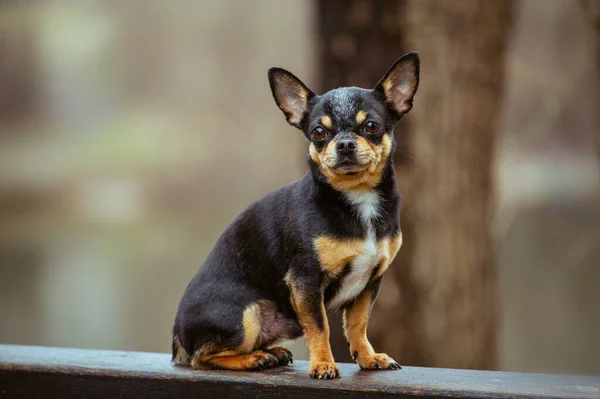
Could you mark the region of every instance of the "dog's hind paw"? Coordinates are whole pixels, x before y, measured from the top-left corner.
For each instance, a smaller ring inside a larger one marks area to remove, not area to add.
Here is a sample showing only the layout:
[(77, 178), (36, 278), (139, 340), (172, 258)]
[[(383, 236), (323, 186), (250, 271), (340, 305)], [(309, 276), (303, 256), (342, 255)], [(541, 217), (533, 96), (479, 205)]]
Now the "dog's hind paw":
[(278, 359), (279, 365), (285, 365), (293, 363), (293, 356), (291, 352), (287, 349), (282, 347), (276, 347), (268, 349), (264, 351), (273, 355)]

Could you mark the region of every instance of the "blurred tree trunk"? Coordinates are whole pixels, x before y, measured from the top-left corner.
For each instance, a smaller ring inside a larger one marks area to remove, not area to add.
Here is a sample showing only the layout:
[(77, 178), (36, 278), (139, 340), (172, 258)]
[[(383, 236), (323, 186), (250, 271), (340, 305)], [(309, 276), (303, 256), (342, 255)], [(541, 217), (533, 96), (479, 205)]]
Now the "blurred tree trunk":
[[(389, 66), (406, 51), (402, 39), (403, 31), (399, 22), (405, 5), (405, 1), (387, 0), (317, 0), (319, 60), (318, 71), (320, 81), (319, 88), (322, 92), (341, 86), (373, 87), (384, 74)], [(336, 361), (352, 362), (344, 336), (340, 314), (330, 314), (331, 344)], [(396, 155), (396, 164), (406, 164), (408, 160), (401, 150)], [(401, 131), (405, 123), (403, 119), (397, 126), (396, 131)], [(397, 317), (392, 310), (392, 317)]]
[[(7, 2), (0, 5), (0, 43), (2, 44), (0, 56), (0, 121), (4, 123), (11, 123), (31, 117), (36, 107), (37, 93), (35, 73), (35, 46), (32, 25), (24, 4), (14, 4)], [(0, 130), (0, 134), (9, 130), (9, 129)]]
[[(600, 0), (580, 0), (580, 3), (584, 16), (589, 23), (589, 31), (592, 38), (594, 49), (595, 63), (594, 67), (596, 71), (595, 77), (596, 81), (596, 87), (600, 86)], [(600, 113), (597, 112), (595, 116), (596, 122), (595, 142), (596, 152), (599, 161), (600, 163)]]
[[(373, 86), (392, 61), (409, 49), (421, 52), (421, 82), (414, 109), (407, 118), (411, 126), (402, 120), (396, 128), (396, 136), (402, 142), (406, 140), (414, 161), (408, 163), (400, 151), (396, 156), (400, 188), (404, 198), (401, 222), (405, 244), (387, 274), (369, 326), (369, 334), (376, 350), (389, 353), (403, 364), (466, 368), (490, 369), (496, 366), (497, 296), (495, 261), (490, 228), (493, 211), (493, 161), (504, 76), (504, 58), (512, 21), (513, 1), (466, 0), (447, 2), (430, 0), (368, 1), (321, 0), (318, 4), (322, 89), (343, 85)], [(336, 360), (347, 359), (341, 351), (348, 351), (339, 334), (332, 338)]]

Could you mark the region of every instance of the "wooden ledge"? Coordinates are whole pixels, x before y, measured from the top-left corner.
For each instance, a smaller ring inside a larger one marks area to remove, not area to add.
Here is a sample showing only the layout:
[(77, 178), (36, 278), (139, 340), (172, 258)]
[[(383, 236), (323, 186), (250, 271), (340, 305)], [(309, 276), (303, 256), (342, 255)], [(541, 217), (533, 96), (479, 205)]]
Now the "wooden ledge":
[(73, 349), (30, 346), (0, 345), (0, 398), (46, 398), (50, 397), (73, 398), (200, 398), (204, 397), (227, 398), (251, 397), (270, 398), (308, 398), (313, 399), (337, 397), (352, 398), (593, 398), (600, 398), (600, 377), (532, 374), (464, 370), (406, 367), (399, 371), (361, 371), (354, 364), (340, 364), (341, 380), (313, 380), (307, 376), (308, 362), (298, 361), (293, 365), (260, 372), (195, 371), (188, 368), (172, 366), (168, 354)]

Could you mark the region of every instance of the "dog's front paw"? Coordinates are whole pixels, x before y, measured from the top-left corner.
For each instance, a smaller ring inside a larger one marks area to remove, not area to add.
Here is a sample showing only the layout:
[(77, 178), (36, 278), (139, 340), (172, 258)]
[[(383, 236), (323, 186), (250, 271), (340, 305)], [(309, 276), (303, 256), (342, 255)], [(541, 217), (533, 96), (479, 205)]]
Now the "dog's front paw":
[(309, 373), (310, 377), (318, 379), (330, 379), (339, 378), (339, 370), (337, 366), (334, 362), (315, 362), (310, 364), (309, 369)]
[(386, 354), (382, 354), (362, 355), (358, 354), (355, 356), (353, 356), (361, 369), (370, 370), (400, 369), (402, 368), (397, 362)]

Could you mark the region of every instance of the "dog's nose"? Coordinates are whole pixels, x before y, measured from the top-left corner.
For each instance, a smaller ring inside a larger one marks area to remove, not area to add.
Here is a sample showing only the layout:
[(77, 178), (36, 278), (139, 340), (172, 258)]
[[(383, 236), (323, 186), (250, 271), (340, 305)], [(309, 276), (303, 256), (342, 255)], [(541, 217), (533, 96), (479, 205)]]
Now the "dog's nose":
[(343, 139), (338, 142), (336, 147), (337, 149), (340, 153), (345, 155), (350, 154), (355, 150), (356, 146), (355, 142), (353, 140), (349, 139)]

